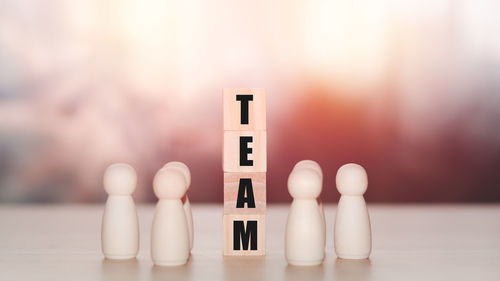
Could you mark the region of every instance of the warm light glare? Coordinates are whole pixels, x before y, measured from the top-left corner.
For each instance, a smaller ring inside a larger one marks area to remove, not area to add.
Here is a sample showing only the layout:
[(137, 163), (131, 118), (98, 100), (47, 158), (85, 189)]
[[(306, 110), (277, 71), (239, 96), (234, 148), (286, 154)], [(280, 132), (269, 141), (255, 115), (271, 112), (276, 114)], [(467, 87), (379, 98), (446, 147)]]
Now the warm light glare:
[(303, 42), (306, 48), (305, 63), (313, 72), (327, 80), (346, 86), (366, 88), (372, 86), (381, 79), (385, 71), (389, 30), (389, 12), (384, 4), (374, 1), (346, 1), (338, 0), (332, 1), (324, 0), (306, 1), (302, 21)]

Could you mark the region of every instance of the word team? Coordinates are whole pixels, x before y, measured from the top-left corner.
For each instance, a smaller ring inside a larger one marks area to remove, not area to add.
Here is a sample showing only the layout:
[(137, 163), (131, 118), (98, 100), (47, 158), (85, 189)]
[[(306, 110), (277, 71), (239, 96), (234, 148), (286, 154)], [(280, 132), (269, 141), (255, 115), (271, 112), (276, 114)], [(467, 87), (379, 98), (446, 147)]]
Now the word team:
[(223, 89), (224, 139), (223, 148), (224, 192), (224, 211), (223, 220), (224, 246), (223, 253), (227, 256), (258, 255), (265, 255), (265, 232), (267, 149), (266, 144), (266, 95), (264, 89), (249, 88)]

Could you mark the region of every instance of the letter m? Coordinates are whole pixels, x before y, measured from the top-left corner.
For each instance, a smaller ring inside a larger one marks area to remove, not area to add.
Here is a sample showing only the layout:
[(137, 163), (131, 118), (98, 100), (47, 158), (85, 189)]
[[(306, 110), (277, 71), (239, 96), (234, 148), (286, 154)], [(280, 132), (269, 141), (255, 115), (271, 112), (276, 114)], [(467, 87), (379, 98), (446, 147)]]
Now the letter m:
[[(247, 226), (245, 230), (244, 221), (233, 221), (233, 250), (241, 250), (240, 246), (242, 245), (243, 250), (247, 250), (250, 243), (250, 250), (257, 250), (257, 221), (247, 221)], [(239, 242), (241, 237), (241, 243)]]

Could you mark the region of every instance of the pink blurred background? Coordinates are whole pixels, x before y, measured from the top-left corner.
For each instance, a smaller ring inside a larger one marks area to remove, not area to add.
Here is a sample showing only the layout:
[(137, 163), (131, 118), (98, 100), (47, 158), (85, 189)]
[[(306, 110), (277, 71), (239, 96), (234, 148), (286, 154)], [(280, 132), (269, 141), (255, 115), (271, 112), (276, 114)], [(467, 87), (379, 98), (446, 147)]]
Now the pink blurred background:
[(337, 168), (348, 162), (361, 163), (368, 171), (370, 183), (366, 197), (369, 202), (500, 202), (500, 16), (500, 2), (491, 0), (438, 1), (394, 0), (360, 1), (339, 0), (283, 1), (227, 1), (87, 0), (64, 1), (0, 0), (0, 202), (102, 202), (105, 197), (101, 181), (103, 170), (112, 162), (126, 162), (136, 167), (140, 182), (134, 196), (138, 202), (154, 201), (151, 184), (155, 172), (169, 160), (183, 161), (190, 166), (193, 177), (189, 195), (193, 202), (222, 202), (222, 87), (262, 87), (267, 89), (268, 153), (268, 203), (291, 201), (285, 185), (288, 174), (296, 161), (312, 158), (321, 164), (325, 177), (322, 199), (330, 203), (339, 199), (334, 183)]

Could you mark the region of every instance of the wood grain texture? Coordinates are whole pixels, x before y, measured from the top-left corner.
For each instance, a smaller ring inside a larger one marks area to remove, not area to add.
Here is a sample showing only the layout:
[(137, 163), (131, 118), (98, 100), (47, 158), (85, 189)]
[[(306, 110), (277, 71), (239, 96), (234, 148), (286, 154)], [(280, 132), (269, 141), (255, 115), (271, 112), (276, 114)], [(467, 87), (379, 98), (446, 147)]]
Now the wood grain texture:
[(353, 261), (337, 259), (333, 250), (333, 222), (337, 206), (325, 204), (327, 243), (325, 261), (320, 267), (302, 267), (288, 266), (284, 257), (284, 232), (289, 205), (268, 205), (266, 215), (266, 257), (223, 257), (222, 252), (222, 205), (203, 205), (193, 204), (195, 239), (194, 247), (187, 265), (175, 268), (165, 268), (153, 266), (150, 256), (150, 235), (154, 205), (138, 205), (140, 232), (140, 248), (137, 259), (115, 262), (104, 259), (100, 250), (100, 230), (104, 202), (99, 205), (0, 205), (0, 280), (46, 280), (55, 281), (104, 280), (108, 281), (165, 280), (292, 280), (353, 280), (362, 281), (413, 280), (496, 281), (500, 279), (500, 205), (375, 205), (368, 203), (372, 225), (373, 249), (369, 260)]
[[(223, 148), (223, 172), (267, 172), (267, 152), (266, 131), (224, 131)], [(246, 137), (252, 137), (253, 141), (247, 145), (252, 149), (252, 153), (248, 155), (248, 159), (253, 161), (253, 166), (240, 166), (240, 137)]]
[[(266, 130), (266, 93), (265, 89), (259, 88), (225, 88), (223, 91), (223, 110), (224, 130), (243, 130), (247, 131), (260, 130)], [(253, 95), (253, 100), (248, 103), (248, 124), (241, 124), (241, 102), (236, 100), (236, 95)]]
[[(226, 256), (260, 256), (265, 255), (266, 249), (266, 228), (265, 215), (223, 215), (223, 227), (224, 237), (223, 254)], [(234, 235), (233, 222), (236, 221), (243, 221), (246, 228), (248, 221), (257, 221), (257, 250), (242, 250), (244, 249), (237, 250), (233, 250), (233, 233)]]
[[(224, 173), (224, 214), (265, 214), (266, 208), (266, 173)], [(245, 178), (251, 179), (254, 199), (255, 203), (255, 208), (249, 208), (248, 204), (244, 204), (244, 208), (236, 208), (237, 200), (239, 189), (240, 179)]]

